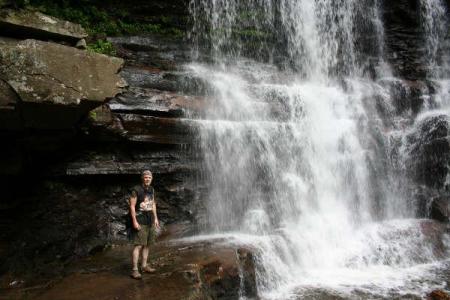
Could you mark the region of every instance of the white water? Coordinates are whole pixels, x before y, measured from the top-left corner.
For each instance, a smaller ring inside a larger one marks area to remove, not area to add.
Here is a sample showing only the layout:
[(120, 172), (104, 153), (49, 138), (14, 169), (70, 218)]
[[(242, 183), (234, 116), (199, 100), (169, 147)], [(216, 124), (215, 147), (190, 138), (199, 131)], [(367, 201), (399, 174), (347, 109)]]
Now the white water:
[[(198, 42), (210, 41), (214, 62), (210, 64), (198, 62), (188, 66), (189, 70), (208, 85), (210, 105), (205, 118), (198, 121), (200, 140), (199, 148), (204, 159), (204, 172), (210, 191), (206, 204), (205, 232), (210, 234), (195, 239), (224, 237), (228, 242), (248, 245), (255, 249), (257, 260), (257, 283), (259, 296), (264, 299), (296, 299), (313, 289), (321, 289), (347, 297), (364, 294), (366, 298), (409, 294), (421, 295), (433, 288), (444, 287), (439, 271), (445, 264), (446, 253), (441, 253), (435, 248), (441, 237), (431, 240), (422, 233), (428, 222), (413, 219), (416, 207), (403, 193), (401, 180), (394, 175), (394, 164), (389, 156), (389, 139), (398, 133), (397, 128), (387, 128), (378, 115), (375, 102), (380, 100), (389, 109), (390, 95), (381, 82), (392, 75), (384, 59), (383, 28), (377, 1), (335, 1), (327, 0), (283, 1), (259, 0), (243, 2), (236, 0), (191, 1), (191, 9), (197, 34), (207, 23), (212, 30), (196, 37)], [(257, 30), (269, 31), (282, 41), (283, 50), (261, 40), (254, 59), (243, 59), (246, 44), (236, 40), (235, 35), (245, 25)], [(273, 64), (280, 51), (284, 60), (280, 64), (287, 69), (281, 70)], [(368, 53), (361, 51), (361, 43), (373, 45)], [(430, 70), (435, 70), (438, 59), (431, 59)], [(266, 63), (256, 62), (262, 52)], [(431, 45), (428, 50), (434, 52), (435, 46)], [(425, 14), (431, 9), (423, 8)]]
[(420, 2), (422, 25), (423, 35), (426, 52), (425, 55), (425, 60), (427, 68), (427, 78), (434, 81), (438, 90), (437, 95), (428, 100), (433, 104), (431, 109), (438, 109), (437, 113), (444, 108), (450, 114), (450, 58), (449, 54), (450, 46), (445, 39), (448, 29), (448, 12), (445, 6), (444, 0), (422, 0)]

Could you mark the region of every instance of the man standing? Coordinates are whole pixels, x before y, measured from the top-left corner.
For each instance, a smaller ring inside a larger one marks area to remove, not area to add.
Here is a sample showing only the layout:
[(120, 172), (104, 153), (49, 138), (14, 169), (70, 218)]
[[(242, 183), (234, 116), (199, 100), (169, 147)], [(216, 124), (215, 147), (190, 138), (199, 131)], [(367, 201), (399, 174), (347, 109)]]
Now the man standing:
[(141, 252), (142, 254), (141, 267), (141, 271), (147, 273), (153, 272), (156, 270), (148, 266), (147, 262), (149, 251), (149, 246), (154, 242), (156, 233), (155, 230), (160, 228), (156, 208), (155, 193), (151, 183), (153, 178), (152, 173), (148, 170), (142, 171), (142, 184), (133, 188), (130, 200), (130, 211), (132, 227), (131, 240), (134, 245), (132, 253), (132, 270), (131, 277), (135, 279), (141, 279), (142, 277), (138, 268), (138, 263)]

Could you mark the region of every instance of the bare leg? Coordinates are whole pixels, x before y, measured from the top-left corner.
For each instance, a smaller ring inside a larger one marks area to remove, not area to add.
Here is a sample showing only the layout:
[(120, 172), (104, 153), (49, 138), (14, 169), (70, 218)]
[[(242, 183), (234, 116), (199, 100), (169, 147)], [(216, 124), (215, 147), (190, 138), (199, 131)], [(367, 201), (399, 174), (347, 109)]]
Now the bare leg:
[[(140, 249), (141, 251), (142, 247), (141, 245), (135, 245), (132, 254), (132, 262), (133, 270), (138, 270), (138, 262), (140, 254)], [(148, 251), (147, 254), (148, 256)]]
[(147, 266), (147, 261), (149, 253), (149, 247), (147, 246), (143, 246), (142, 253), (142, 260), (141, 264), (143, 268)]

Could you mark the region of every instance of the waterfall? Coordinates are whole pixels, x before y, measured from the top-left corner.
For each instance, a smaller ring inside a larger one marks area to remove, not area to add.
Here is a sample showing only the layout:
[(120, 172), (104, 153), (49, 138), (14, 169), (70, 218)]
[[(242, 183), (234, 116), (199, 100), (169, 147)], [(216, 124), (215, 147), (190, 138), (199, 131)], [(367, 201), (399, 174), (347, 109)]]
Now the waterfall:
[(427, 75), (429, 79), (436, 81), (438, 91), (434, 98), (429, 96), (432, 108), (435, 104), (437, 109), (444, 109), (448, 111), (450, 108), (450, 58), (449, 54), (450, 46), (445, 40), (449, 24), (447, 16), (448, 12), (443, 0), (421, 0), (420, 2), (423, 36), (426, 47), (425, 61), (427, 69)]
[(447, 11), (443, 0), (421, 0), (420, 2), (422, 30), (426, 53), (425, 58), (428, 71), (428, 76), (436, 79), (437, 78), (445, 76), (442, 63), (444, 64), (442, 52), (445, 51), (443, 44), (447, 30), (448, 24), (446, 19)]
[[(392, 156), (391, 142), (398, 129), (384, 123), (392, 104), (391, 95), (383, 81), (392, 75), (384, 57), (384, 31), (379, 2), (375, 0), (278, 0), (191, 0), (189, 7), (193, 21), (192, 37), (196, 61), (186, 67), (207, 86), (203, 91), (208, 101), (205, 116), (198, 120), (199, 151), (203, 158), (203, 178), (210, 190), (205, 200), (206, 216), (203, 224), (205, 236), (213, 233), (256, 248), (258, 294), (263, 299), (296, 299), (311, 291), (311, 287), (353, 297), (357, 293), (381, 297), (410, 293), (422, 295), (422, 282), (439, 287), (441, 283), (431, 270), (441, 267), (442, 257), (423, 233), (424, 221), (414, 219), (416, 207), (404, 191), (405, 184), (396, 172), (396, 158)], [(435, 14), (433, 7), (424, 5), (421, 12)], [(424, 22), (424, 28), (435, 28), (433, 20)], [(430, 66), (438, 65), (438, 59), (431, 59)], [(431, 45), (426, 50), (435, 53), (435, 46)]]

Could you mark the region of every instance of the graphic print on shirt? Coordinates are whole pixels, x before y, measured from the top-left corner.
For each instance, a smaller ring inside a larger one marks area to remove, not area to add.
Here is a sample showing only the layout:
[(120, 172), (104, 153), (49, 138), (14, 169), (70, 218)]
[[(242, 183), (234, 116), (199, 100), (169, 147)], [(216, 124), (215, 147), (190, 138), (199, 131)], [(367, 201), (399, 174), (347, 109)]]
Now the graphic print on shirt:
[(153, 198), (150, 194), (146, 194), (144, 199), (145, 200), (141, 202), (139, 206), (139, 211), (144, 211), (142, 212), (150, 211), (152, 210), (153, 204)]

